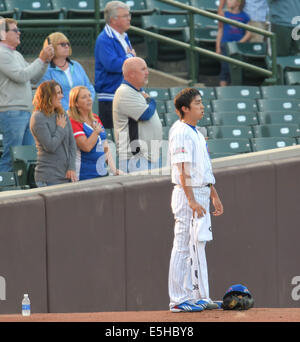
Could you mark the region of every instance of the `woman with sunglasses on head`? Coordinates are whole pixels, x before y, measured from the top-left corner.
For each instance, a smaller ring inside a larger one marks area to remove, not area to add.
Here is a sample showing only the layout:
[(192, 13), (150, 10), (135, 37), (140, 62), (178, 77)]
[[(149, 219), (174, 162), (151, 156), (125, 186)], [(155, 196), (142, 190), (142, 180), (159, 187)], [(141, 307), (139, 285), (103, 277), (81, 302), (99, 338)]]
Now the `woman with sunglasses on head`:
[(35, 180), (38, 187), (53, 185), (77, 181), (75, 169), (76, 146), (71, 125), (68, 117), (65, 113), (62, 107), (61, 102), (63, 95), (61, 86), (56, 82), (52, 80), (43, 82), (37, 89), (33, 100), (34, 110), (30, 122), (30, 128), (35, 141), (38, 152), (37, 164), (35, 170)]
[(54, 47), (54, 56), (49, 66), (47, 71), (42, 79), (40, 83), (47, 80), (54, 80), (60, 84), (62, 88), (64, 96), (61, 103), (65, 111), (67, 111), (69, 103), (69, 93), (72, 88), (76, 86), (86, 86), (89, 90), (92, 96), (93, 101), (95, 97), (95, 92), (94, 88), (89, 79), (84, 69), (79, 62), (75, 61), (70, 58), (72, 51), (71, 45), (67, 37), (63, 33), (59, 32), (54, 32), (47, 37), (44, 42), (44, 47), (50, 44)]

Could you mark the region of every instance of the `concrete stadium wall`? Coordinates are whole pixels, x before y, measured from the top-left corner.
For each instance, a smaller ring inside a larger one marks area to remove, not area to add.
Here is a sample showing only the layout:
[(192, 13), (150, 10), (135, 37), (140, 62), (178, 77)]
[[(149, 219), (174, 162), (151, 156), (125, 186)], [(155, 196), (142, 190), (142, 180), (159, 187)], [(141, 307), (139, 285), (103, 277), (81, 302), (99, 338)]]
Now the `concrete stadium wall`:
[[(164, 310), (168, 308), (168, 276), (169, 260), (172, 246), (174, 222), (170, 206), (172, 187), (169, 175), (159, 176), (138, 176), (113, 177), (20, 192), (0, 193), (0, 314), (20, 312), (23, 294), (28, 292), (31, 299), (33, 312), (82, 312), (140, 310)], [(207, 254), (211, 297), (219, 300), (230, 285), (240, 283), (246, 284), (254, 296), (256, 307), (299, 307), (299, 300), (291, 295), (296, 286), (291, 283), (300, 274), (299, 265), (300, 253), (299, 246), (300, 158), (293, 157), (287, 159), (269, 160), (253, 163), (215, 168), (216, 186), (225, 207), (224, 216), (212, 218), (214, 240), (207, 244)]]

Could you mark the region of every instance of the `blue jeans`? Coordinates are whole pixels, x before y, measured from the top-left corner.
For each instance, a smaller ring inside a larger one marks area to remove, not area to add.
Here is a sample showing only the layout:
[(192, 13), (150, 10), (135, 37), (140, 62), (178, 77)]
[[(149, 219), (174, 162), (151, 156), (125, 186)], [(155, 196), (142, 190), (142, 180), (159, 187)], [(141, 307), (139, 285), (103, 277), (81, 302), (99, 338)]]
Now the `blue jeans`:
[(34, 145), (34, 140), (32, 135), (30, 131), (29, 125), (31, 113), (26, 111), (10, 110), (12, 111), (0, 112), (0, 130), (3, 135), (3, 153), (0, 160), (0, 172), (8, 172), (12, 171), (12, 164), (10, 152), (10, 146), (30, 145)]
[[(225, 81), (229, 84), (231, 81), (229, 65), (227, 62), (222, 61), (221, 64), (220, 81)], [(222, 55), (227, 56), (225, 45), (226, 44), (221, 44), (221, 47)]]

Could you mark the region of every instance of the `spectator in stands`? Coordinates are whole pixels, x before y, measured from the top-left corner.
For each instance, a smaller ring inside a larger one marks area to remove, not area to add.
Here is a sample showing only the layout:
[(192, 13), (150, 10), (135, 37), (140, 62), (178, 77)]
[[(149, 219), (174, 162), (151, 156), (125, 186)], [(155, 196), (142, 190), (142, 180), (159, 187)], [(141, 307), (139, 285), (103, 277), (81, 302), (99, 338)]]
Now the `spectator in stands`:
[(97, 115), (92, 113), (92, 108), (93, 100), (90, 92), (85, 86), (77, 86), (71, 90), (70, 95), (68, 112), (74, 135), (77, 146), (76, 163), (76, 174), (78, 179), (82, 180), (106, 176), (108, 175), (107, 164), (108, 164), (113, 174), (118, 175), (120, 170), (117, 170), (106, 139), (106, 133), (101, 121)]
[(156, 108), (155, 100), (150, 98), (149, 95), (144, 92), (143, 88), (148, 82), (148, 76), (149, 74), (147, 66), (144, 60), (138, 57), (134, 57), (126, 60), (123, 65), (123, 69), (124, 81), (117, 90), (113, 102), (113, 111), (114, 131), (117, 148), (117, 152), (119, 156), (119, 168), (125, 172), (130, 172), (155, 169), (160, 167), (160, 148), (162, 141), (162, 126)]
[[(220, 54), (226, 55), (225, 43), (235, 41), (242, 43), (248, 41), (251, 37), (251, 33), (240, 28), (236, 26), (233, 26), (219, 21), (217, 40), (216, 38), (216, 52)], [(227, 11), (224, 12), (224, 16), (229, 19), (238, 21), (247, 24), (250, 20), (249, 16), (243, 11), (244, 4), (244, 0), (227, 0)], [(227, 62), (221, 62), (220, 86), (227, 86), (230, 82), (230, 77), (229, 66)]]
[(296, 19), (300, 16), (300, 0), (268, 0), (270, 12), (271, 31), (276, 34), (277, 42), (277, 56), (289, 56), (296, 55), (300, 54), (300, 39), (294, 39), (296, 38), (293, 33), (295, 32), (297, 37), (299, 34), (299, 20)]
[(46, 73), (42, 79), (40, 83), (47, 80), (54, 80), (60, 84), (62, 88), (64, 96), (61, 102), (63, 107), (66, 112), (69, 104), (69, 95), (70, 91), (73, 87), (81, 85), (87, 87), (91, 93), (93, 101), (95, 97), (95, 92), (94, 88), (89, 79), (84, 69), (79, 62), (69, 59), (72, 54), (72, 50), (71, 45), (68, 39), (63, 33), (59, 32), (54, 32), (47, 37), (44, 43), (44, 46), (47, 46), (50, 42), (53, 46), (55, 54), (50, 64)]
[(99, 35), (96, 41), (95, 48), (95, 87), (99, 103), (99, 116), (105, 128), (113, 128), (112, 109), (112, 103), (116, 89), (119, 87), (123, 79), (122, 72), (122, 66), (124, 61), (128, 58), (136, 56), (136, 54), (132, 47), (126, 32), (130, 28), (131, 16), (128, 5), (120, 1), (112, 1), (106, 4), (104, 11), (104, 17), (106, 24), (103, 30)]
[(35, 169), (35, 180), (38, 187), (40, 187), (77, 181), (75, 169), (76, 145), (70, 121), (61, 104), (61, 100), (63, 97), (62, 88), (55, 80), (46, 81), (39, 85), (35, 94), (33, 102), (34, 106), (34, 110), (30, 122), (30, 128), (35, 140), (38, 153), (37, 165)]
[(29, 124), (32, 107), (32, 95), (31, 82), (35, 83), (39, 81), (47, 69), (48, 61), (52, 59), (54, 53), (52, 45), (45, 47), (40, 53), (39, 58), (35, 59), (31, 64), (27, 63), (23, 57), (16, 49), (20, 42), (20, 32), (14, 19), (2, 18), (0, 21), (0, 130), (3, 134), (3, 153), (0, 162), (0, 172), (7, 172), (12, 171), (12, 164), (10, 154), (10, 146), (27, 145), (33, 145), (34, 141), (29, 128)]
[[(250, 19), (249, 25), (265, 30), (268, 30), (267, 19), (269, 10), (267, 0), (245, 0), (245, 6), (243, 11), (249, 15)], [(251, 32), (251, 37), (249, 41), (252, 42), (262, 42), (265, 40), (264, 36), (253, 32)], [(224, 15), (223, 9), (225, 4), (226, 0), (220, 0), (218, 11), (218, 15)]]

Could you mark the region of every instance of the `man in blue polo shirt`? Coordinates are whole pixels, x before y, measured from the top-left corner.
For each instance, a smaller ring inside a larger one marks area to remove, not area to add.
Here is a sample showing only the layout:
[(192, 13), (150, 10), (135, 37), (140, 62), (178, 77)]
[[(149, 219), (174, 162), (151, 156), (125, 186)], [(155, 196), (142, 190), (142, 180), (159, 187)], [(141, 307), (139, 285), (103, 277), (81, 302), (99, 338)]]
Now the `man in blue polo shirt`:
[(105, 128), (113, 128), (112, 111), (112, 102), (114, 97), (114, 93), (121, 83), (123, 79), (122, 70), (123, 63), (127, 58), (134, 57), (136, 54), (132, 47), (126, 32), (130, 26), (131, 16), (129, 12), (129, 7), (124, 3), (120, 1), (112, 1), (106, 4), (104, 11), (104, 17), (106, 24), (103, 30), (99, 35), (96, 41), (95, 48), (95, 89), (97, 93), (97, 97), (99, 102), (99, 116)]

